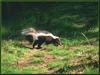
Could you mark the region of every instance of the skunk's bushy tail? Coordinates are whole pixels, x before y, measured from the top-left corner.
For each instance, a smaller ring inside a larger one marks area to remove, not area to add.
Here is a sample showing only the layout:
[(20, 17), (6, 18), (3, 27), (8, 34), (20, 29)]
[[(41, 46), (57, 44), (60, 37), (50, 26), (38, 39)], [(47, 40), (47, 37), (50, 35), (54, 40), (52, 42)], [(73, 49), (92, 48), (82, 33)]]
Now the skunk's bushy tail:
[(27, 29), (23, 29), (21, 32), (22, 35), (28, 35), (30, 33), (36, 33), (37, 31), (33, 28), (25, 28)]

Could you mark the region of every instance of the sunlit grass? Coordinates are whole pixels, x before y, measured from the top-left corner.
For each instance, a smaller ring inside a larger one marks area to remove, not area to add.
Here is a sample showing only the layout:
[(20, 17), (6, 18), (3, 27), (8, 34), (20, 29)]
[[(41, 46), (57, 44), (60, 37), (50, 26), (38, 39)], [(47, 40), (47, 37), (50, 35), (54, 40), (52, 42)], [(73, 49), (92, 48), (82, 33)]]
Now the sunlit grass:
[[(1, 68), (1, 74), (18, 74), (20, 71), (18, 67), (10, 64), (0, 64), (2, 65)], [(9, 69), (8, 70), (8, 68), (9, 68)]]
[(48, 70), (47, 69), (46, 67), (39, 67), (29, 66), (25, 66), (27, 67), (23, 67), (20, 73), (21, 74), (39, 74), (40, 72), (40, 74)]
[(55, 60), (50, 62), (49, 62), (47, 67), (52, 69), (55, 68), (61, 68), (68, 62), (66, 61)]
[(32, 64), (39, 64), (44, 63), (44, 60), (46, 60), (42, 57), (31, 57), (29, 61), (31, 65)]

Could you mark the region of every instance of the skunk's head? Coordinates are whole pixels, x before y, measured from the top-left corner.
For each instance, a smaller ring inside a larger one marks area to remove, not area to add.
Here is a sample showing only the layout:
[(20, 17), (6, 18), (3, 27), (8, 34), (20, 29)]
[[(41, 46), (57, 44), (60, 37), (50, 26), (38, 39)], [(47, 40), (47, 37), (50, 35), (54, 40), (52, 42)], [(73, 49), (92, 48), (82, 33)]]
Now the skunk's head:
[(54, 39), (53, 37), (53, 41), (54, 45), (58, 46), (59, 44), (60, 46), (60, 38), (56, 36), (55, 37)]

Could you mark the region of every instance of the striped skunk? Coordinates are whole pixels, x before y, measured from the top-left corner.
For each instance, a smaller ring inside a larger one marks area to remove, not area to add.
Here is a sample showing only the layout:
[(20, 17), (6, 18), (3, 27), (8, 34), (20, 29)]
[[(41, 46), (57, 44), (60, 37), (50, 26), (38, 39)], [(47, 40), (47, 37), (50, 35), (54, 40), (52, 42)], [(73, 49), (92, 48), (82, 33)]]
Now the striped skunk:
[(60, 45), (60, 41), (59, 37), (55, 36), (51, 33), (47, 31), (39, 30), (37, 30), (33, 28), (26, 28), (28, 29), (23, 29), (21, 33), (24, 37), (25, 35), (26, 40), (28, 40), (31, 44), (32, 42), (33, 48), (36, 46), (38, 46), (38, 48), (41, 48), (41, 46), (43, 43), (48, 44), (54, 44), (56, 46)]

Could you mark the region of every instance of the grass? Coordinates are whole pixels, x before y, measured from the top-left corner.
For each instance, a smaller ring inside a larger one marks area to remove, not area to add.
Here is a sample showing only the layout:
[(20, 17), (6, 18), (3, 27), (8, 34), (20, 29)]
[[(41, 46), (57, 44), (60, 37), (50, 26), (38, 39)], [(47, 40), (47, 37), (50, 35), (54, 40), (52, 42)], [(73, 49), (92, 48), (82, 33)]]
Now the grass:
[(47, 67), (51, 69), (56, 68), (62, 68), (63, 67), (65, 63), (68, 63), (65, 61), (56, 60), (49, 62)]
[(33, 57), (29, 60), (30, 62), (30, 64), (34, 64), (38, 63), (39, 64), (44, 63), (44, 58), (42, 57), (36, 58), (38, 57)]
[(21, 73), (19, 74), (23, 73), (21, 74), (36, 74), (40, 73), (41, 74), (43, 72), (47, 71), (47, 68), (45, 67), (36, 67), (32, 66), (34, 67), (30, 66), (25, 66), (27, 67), (23, 67)]
[(85, 67), (84, 72), (84, 74), (99, 74), (99, 69), (98, 69), (94, 67)]
[[(55, 68), (57, 68), (62, 69), (58, 72), (54, 72), (56, 71), (52, 72), (55, 73), (60, 74), (58, 73), (67, 74), (81, 74), (79, 73), (86, 74), (97, 74), (98, 72), (98, 67), (95, 67), (91, 65), (87, 65), (85, 64), (91, 63), (95, 61), (98, 62), (99, 60), (99, 46), (98, 41), (95, 40), (99, 39), (97, 37), (91, 38), (87, 36), (86, 37), (88, 38), (89, 42), (91, 42), (94, 44), (92, 45), (89, 43), (88, 44), (86, 40), (82, 35), (78, 35), (79, 37), (74, 38), (76, 39), (70, 38), (61, 37), (61, 41), (62, 45), (57, 47), (51, 44), (47, 46), (48, 45), (43, 45), (43, 49), (29, 49), (30, 46), (26, 45), (25, 46), (25, 42), (21, 43), (21, 41), (17, 39), (16, 40), (14, 39), (2, 40), (1, 47), (1, 65), (2, 65), (1, 69), (1, 73), (3, 74), (7, 73), (8, 74), (32, 74), (37, 73), (35, 74), (42, 73), (42, 74), (48, 72), (48, 74), (51, 70), (55, 70)], [(88, 33), (93, 31), (94, 32), (98, 32), (98, 29), (96, 28), (92, 29), (86, 32)], [(82, 67), (78, 68), (79, 65), (83, 65)], [(97, 65), (97, 63), (92, 63), (95, 64)], [(25, 47), (26, 46), (28, 47)], [(18, 63), (19, 62), (21, 63)], [(8, 68), (10, 69), (7, 69)]]
[[(73, 39), (69, 38), (67, 39), (62, 37), (61, 40), (62, 46), (57, 47), (51, 44), (47, 46), (45, 45), (42, 46), (44, 47), (43, 49), (33, 50), (26, 47), (25, 47), (26, 45), (22, 43), (21, 45), (21, 41), (10, 39), (12, 40), (2, 40), (1, 47), (2, 51), (1, 52), (1, 63), (2, 67), (1, 68), (2, 74), (6, 74), (4, 73), (11, 74), (32, 74), (37, 73), (35, 74), (41, 73), (50, 72), (50, 70), (54, 70), (56, 68), (63, 69), (58, 72), (55, 73), (60, 74), (58, 73), (67, 74), (81, 74), (79, 73), (86, 74), (98, 74), (98, 67), (91, 66), (87, 65), (87, 66), (84, 65), (95, 61), (98, 62), (99, 58), (98, 54), (99, 50), (98, 41), (95, 40), (97, 39), (96, 36), (93, 40), (93, 38), (88, 38), (90, 42), (93, 41), (94, 41), (95, 45), (90, 45), (89, 43), (85, 44), (84, 43), (86, 39), (84, 37), (80, 36), (82, 38), (78, 39), (79, 38)], [(81, 67), (77, 69), (74, 68), (73, 69), (70, 67), (75, 67), (76, 65), (76, 68), (79, 67), (77, 66), (82, 64), (85, 64)], [(88, 32), (94, 32), (98, 30), (96, 27), (94, 31), (94, 29), (89, 30)], [(23, 63), (18, 64), (18, 62), (20, 62), (23, 61)], [(47, 66), (42, 66), (45, 65)], [(8, 68), (10, 69), (5, 69)], [(77, 70), (79, 69), (79, 71)], [(47, 49), (44, 49), (45, 48)], [(25, 63), (26, 62), (28, 63)]]
[[(58, 72), (59, 73), (72, 73), (74, 72), (69, 69), (71, 68), (67, 68), (67, 69), (64, 67), (66, 63), (68, 67), (73, 66), (81, 64), (89, 63), (93, 61), (98, 61), (99, 59), (98, 54), (98, 50), (99, 50), (98, 46), (92, 45), (80, 45), (78, 44), (83, 41), (77, 40), (79, 43), (76, 44), (78, 45), (73, 44), (73, 45), (69, 43), (69, 44), (70, 45), (62, 44), (66, 46), (64, 47), (65, 46), (61, 47), (56, 47), (52, 45), (53, 44), (46, 46), (47, 45), (42, 46), (48, 48), (47, 50), (32, 50), (23, 46), (23, 47), (18, 46), (19, 42), (17, 41), (11, 40), (7, 40), (9, 41), (4, 40), (3, 42), (2, 40), (2, 45), (1, 49), (2, 47), (1, 56), (2, 56), (1, 59), (1, 63), (2, 67), (1, 68), (2, 74), (6, 74), (4, 73), (10, 74), (15, 73), (20, 74), (18, 73), (25, 74), (44, 73), (50, 70), (53, 70), (55, 68), (60, 68), (58, 69), (62, 68), (61, 69), (63, 68), (63, 70)], [(80, 71), (84, 74), (90, 74), (92, 73), (97, 74), (98, 72), (98, 67), (94, 69), (95, 68), (90, 68), (93, 66), (85, 66), (85, 68)], [(23, 58), (27, 60), (28, 60), (28, 64), (25, 65), (27, 66), (22, 66), (23, 67), (19, 68), (20, 66), (16, 66), (17, 61), (20, 60), (22, 59), (20, 58)], [(47, 58), (48, 63), (45, 63), (46, 58), (45, 57), (46, 51), (50, 57), (53, 56), (54, 58), (55, 59), (49, 58)], [(43, 67), (36, 65), (38, 66), (34, 66), (34, 64), (48, 64), (42, 68)], [(33, 55), (29, 57), (25, 55), (25, 53), (29, 55), (31, 55), (31, 54)], [(66, 41), (69, 39), (64, 39), (64, 41)], [(79, 72), (78, 72), (75, 70), (77, 73), (81, 73)], [(29, 66), (31, 65), (33, 64), (33, 66)], [(7, 68), (9, 67), (9, 69), (5, 69)], [(65, 71), (68, 70), (67, 72)], [(70, 39), (69, 41), (71, 41)], [(68, 44), (68, 42), (66, 43)], [(62, 41), (63, 43), (63, 40)], [(76, 46), (73, 46), (74, 45)], [(31, 53), (28, 53), (29, 52)], [(52, 61), (49, 61), (50, 60)]]
[[(17, 75), (19, 71), (20, 71), (18, 67), (13, 65), (9, 65), (6, 63), (7, 64), (2, 64), (1, 69), (1, 73), (4, 74), (16, 74), (17, 72)], [(8, 68), (10, 69), (7, 69)]]

